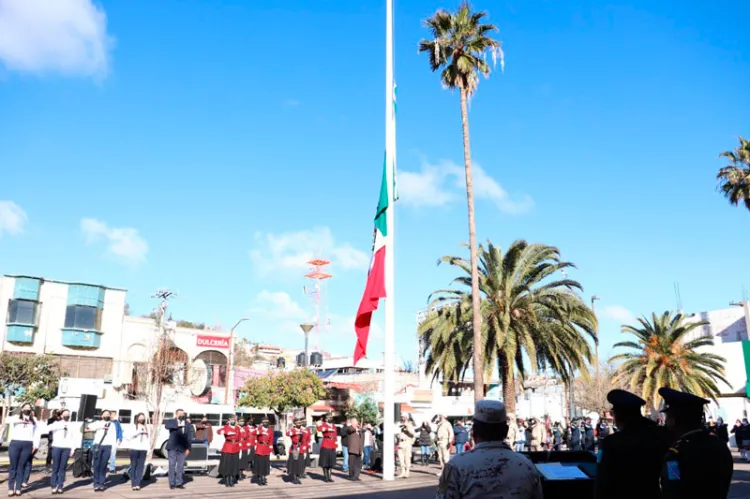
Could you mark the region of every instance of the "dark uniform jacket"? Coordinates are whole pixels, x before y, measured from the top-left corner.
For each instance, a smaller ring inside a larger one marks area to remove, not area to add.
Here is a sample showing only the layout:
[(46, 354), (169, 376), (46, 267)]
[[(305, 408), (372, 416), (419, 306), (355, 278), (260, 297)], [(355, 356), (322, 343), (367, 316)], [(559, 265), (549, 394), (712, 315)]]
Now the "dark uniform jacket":
[(670, 447), (664, 458), (661, 476), (662, 498), (667, 499), (698, 498), (710, 499), (727, 498), (733, 471), (733, 460), (730, 452), (725, 443), (718, 438), (712, 435), (704, 428), (699, 428), (685, 434)]
[(660, 497), (659, 479), (663, 458), (669, 447), (670, 439), (667, 430), (649, 419), (643, 418), (638, 422), (627, 426), (621, 431), (612, 434), (600, 442), (598, 457), (595, 498), (600, 499), (656, 499)]

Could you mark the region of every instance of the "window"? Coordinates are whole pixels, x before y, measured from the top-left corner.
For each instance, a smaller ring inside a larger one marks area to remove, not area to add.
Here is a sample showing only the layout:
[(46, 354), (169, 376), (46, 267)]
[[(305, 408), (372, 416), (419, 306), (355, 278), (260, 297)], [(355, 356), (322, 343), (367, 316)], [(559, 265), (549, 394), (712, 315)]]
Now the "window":
[(118, 413), (119, 420), (122, 424), (126, 424), (131, 423), (132, 414), (131, 410), (120, 410)]
[(211, 425), (216, 426), (220, 425), (221, 421), (220, 420), (220, 415), (218, 414), (206, 414), (208, 421)]
[(65, 324), (65, 328), (81, 329), (86, 330), (100, 330), (101, 318), (101, 309), (95, 307), (78, 305), (68, 305), (66, 311)]
[(14, 299), (10, 301), (8, 310), (7, 323), (17, 324), (37, 325), (38, 302), (27, 300)]

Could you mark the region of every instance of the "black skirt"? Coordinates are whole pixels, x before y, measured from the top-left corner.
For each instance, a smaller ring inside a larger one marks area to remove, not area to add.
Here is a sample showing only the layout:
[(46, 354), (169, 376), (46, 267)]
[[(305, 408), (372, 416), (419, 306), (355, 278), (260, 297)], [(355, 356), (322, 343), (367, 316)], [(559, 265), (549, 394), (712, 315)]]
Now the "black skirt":
[(247, 470), (249, 468), (250, 458), (250, 454), (249, 450), (242, 450), (239, 459), (239, 469), (243, 471)]
[(320, 467), (323, 468), (335, 468), (336, 464), (336, 449), (329, 449), (321, 448), (319, 457)]
[(270, 475), (270, 456), (261, 456), (256, 454), (254, 460), (253, 471), (254, 475), (259, 476), (266, 476)]
[(254, 466), (255, 456), (255, 448), (254, 446), (250, 448), (249, 453), (249, 467), (251, 470)]
[(229, 477), (235, 477), (240, 474), (239, 461), (239, 454), (222, 453), (220, 458), (219, 467), (219, 475), (224, 478)]
[(305, 455), (300, 453), (296, 459), (291, 451), (287, 463), (287, 473), (292, 476), (300, 476), (305, 473)]

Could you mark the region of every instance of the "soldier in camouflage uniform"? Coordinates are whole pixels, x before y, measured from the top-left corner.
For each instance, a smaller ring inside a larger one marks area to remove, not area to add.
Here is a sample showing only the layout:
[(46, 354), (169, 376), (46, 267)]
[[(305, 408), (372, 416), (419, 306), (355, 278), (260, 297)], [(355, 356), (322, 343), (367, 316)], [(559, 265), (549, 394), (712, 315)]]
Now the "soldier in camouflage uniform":
[(491, 400), (483, 400), (476, 403), (472, 431), (476, 446), (471, 451), (455, 456), (445, 467), (441, 475), (436, 499), (542, 499), (541, 477), (529, 459), (515, 451), (504, 441), (509, 430), (505, 407), (502, 402)]

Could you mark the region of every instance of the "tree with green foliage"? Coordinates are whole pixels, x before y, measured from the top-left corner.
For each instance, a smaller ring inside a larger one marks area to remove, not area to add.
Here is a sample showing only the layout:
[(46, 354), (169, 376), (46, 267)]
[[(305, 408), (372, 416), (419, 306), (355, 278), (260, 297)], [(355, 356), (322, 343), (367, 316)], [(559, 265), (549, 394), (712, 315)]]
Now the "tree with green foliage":
[(248, 379), (242, 389), (238, 405), (244, 407), (267, 408), (274, 412), (278, 420), (282, 421), (281, 415), (290, 409), (299, 408), (307, 408), (317, 401), (325, 398), (327, 393), (325, 386), (319, 377), (314, 372), (301, 368), (290, 371), (271, 371), (264, 375)]
[(379, 410), (376, 402), (370, 394), (366, 394), (358, 397), (355, 401), (351, 402), (347, 408), (346, 413), (346, 418), (356, 418), (362, 424), (368, 424), (377, 425), (379, 417)]
[(729, 201), (732, 205), (736, 206), (742, 202), (749, 211), (750, 209), (750, 141), (739, 136), (740, 146), (733, 151), (724, 151), (720, 156), (729, 159), (729, 164), (718, 171), (717, 178), (719, 185), (719, 190)]
[(638, 319), (639, 326), (623, 325), (621, 331), (625, 334), (633, 335), (635, 341), (626, 341), (615, 343), (614, 349), (632, 349), (608, 359), (610, 363), (623, 361), (617, 368), (615, 381), (625, 384), (630, 390), (639, 393), (642, 398), (651, 404), (652, 411), (660, 407), (662, 401), (657, 390), (663, 386), (716, 400), (720, 392), (718, 380), (731, 387), (725, 376), (725, 359), (718, 355), (698, 349), (713, 345), (713, 337), (693, 334), (709, 322), (689, 319), (681, 313), (667, 311), (660, 315), (653, 313), (650, 321), (645, 317)]
[(490, 34), (498, 30), (495, 25), (482, 23), (488, 13), (472, 11), (469, 1), (463, 1), (455, 13), (440, 8), (431, 18), (424, 21), (424, 26), (431, 31), (431, 39), (420, 40), (419, 51), (428, 53), (431, 71), (435, 72), (442, 69), (440, 80), (444, 87), (453, 90), (458, 89), (460, 95), (466, 186), (468, 210), (471, 288), (472, 290), (473, 354), (475, 401), (479, 401), (484, 397), (483, 372), (484, 361), (481, 346), (481, 319), (475, 216), (468, 114), (468, 103), (471, 97), (476, 91), (480, 76), (489, 77), (491, 69), (485, 58), (489, 53), (495, 62), (499, 57), (502, 67), (503, 55), (500, 42), (492, 38)]
[(3, 405), (2, 424), (6, 423), (5, 419), (14, 403), (33, 403), (40, 399), (48, 401), (57, 395), (58, 382), (61, 374), (58, 361), (51, 355), (39, 355), (10, 352), (1, 352), (0, 357), (0, 393), (3, 398)]
[[(504, 402), (509, 413), (515, 413), (516, 376), (523, 380), (530, 365), (532, 370), (552, 369), (566, 383), (572, 383), (576, 371), (586, 368), (592, 360), (592, 350), (588, 340), (596, 341), (597, 320), (593, 312), (579, 294), (583, 288), (579, 282), (567, 278), (561, 271), (574, 265), (561, 259), (557, 247), (517, 240), (504, 252), (490, 242), (479, 246), (480, 288), (482, 320), (480, 347), (484, 361), (480, 368), (481, 374), (490, 375), (496, 367), (502, 380)], [(468, 361), (474, 352), (472, 310), (472, 264), (464, 258), (446, 255), (440, 261), (458, 268), (462, 274), (453, 281), (461, 287), (438, 290), (433, 293), (428, 315), (418, 328), (426, 346), (426, 370), (435, 377), (442, 375), (444, 380), (461, 381), (470, 366)]]

